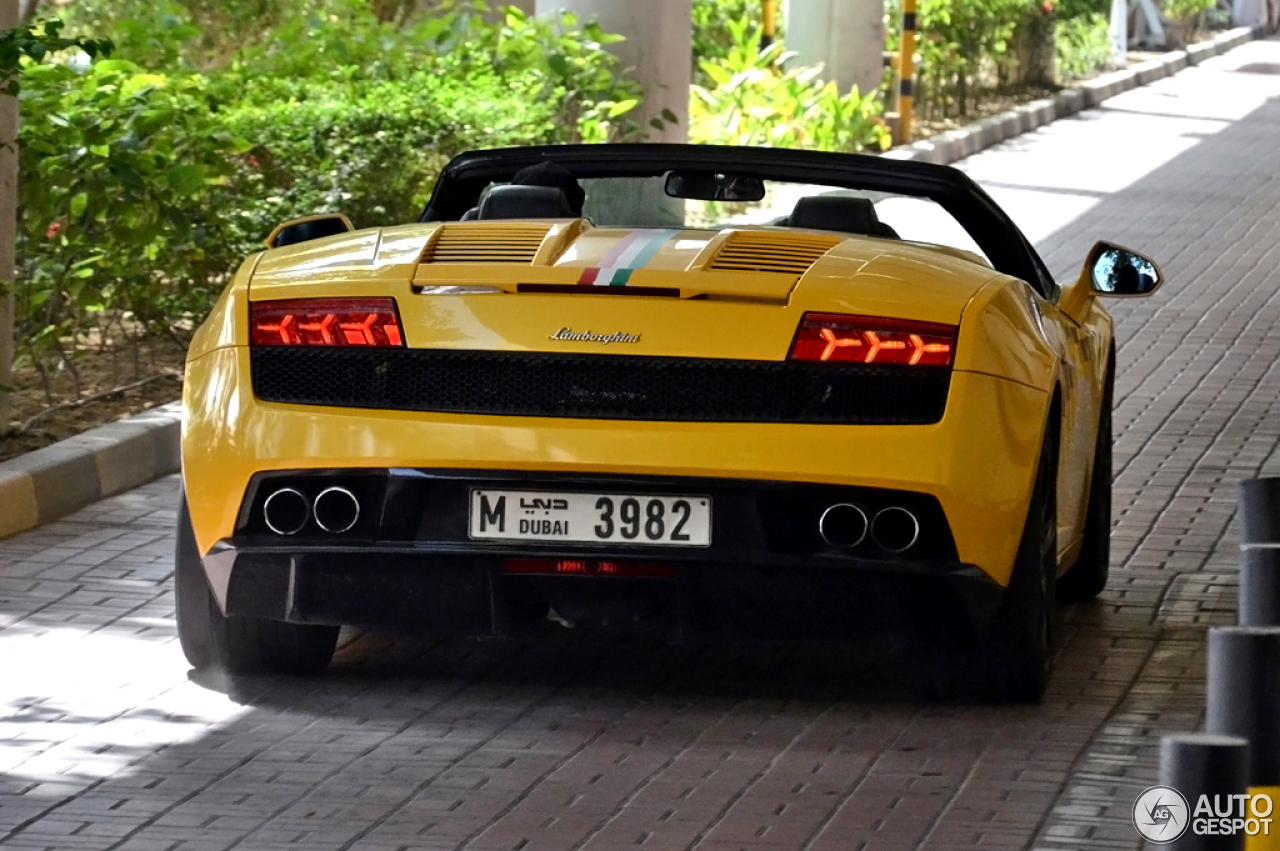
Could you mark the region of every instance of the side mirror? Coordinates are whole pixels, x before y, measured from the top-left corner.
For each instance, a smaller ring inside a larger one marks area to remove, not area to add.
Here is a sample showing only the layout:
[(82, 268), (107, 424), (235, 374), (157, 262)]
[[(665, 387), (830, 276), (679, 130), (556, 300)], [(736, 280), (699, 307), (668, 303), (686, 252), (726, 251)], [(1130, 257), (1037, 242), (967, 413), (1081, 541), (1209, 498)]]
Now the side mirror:
[(1163, 275), (1154, 261), (1134, 251), (1104, 241), (1096, 244), (1091, 252), (1085, 268), (1094, 292), (1102, 296), (1115, 297), (1133, 297), (1150, 295), (1164, 282)]
[(356, 230), (348, 218), (341, 214), (321, 214), (287, 221), (277, 226), (265, 240), (267, 248), (281, 247)]

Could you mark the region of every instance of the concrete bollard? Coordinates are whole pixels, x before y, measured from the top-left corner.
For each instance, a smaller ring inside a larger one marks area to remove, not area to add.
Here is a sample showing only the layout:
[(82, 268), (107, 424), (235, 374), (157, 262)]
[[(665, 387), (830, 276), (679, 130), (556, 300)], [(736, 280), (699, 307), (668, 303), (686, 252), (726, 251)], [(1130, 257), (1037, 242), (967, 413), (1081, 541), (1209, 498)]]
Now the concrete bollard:
[[(1269, 811), (1280, 799), (1280, 735), (1280, 627), (1239, 626), (1210, 629), (1208, 650), (1207, 701), (1206, 729), (1211, 733), (1244, 737), (1250, 744), (1248, 771), (1249, 794), (1258, 799), (1258, 808)], [(1265, 830), (1248, 837), (1245, 847), (1251, 851), (1280, 848), (1280, 814), (1274, 814), (1274, 821), (1264, 826)], [(1264, 804), (1261, 798), (1264, 794), (1269, 800)]]
[(1208, 650), (1207, 701), (1206, 729), (1209, 733), (1242, 736), (1251, 743), (1249, 781), (1252, 786), (1280, 786), (1280, 627), (1215, 627), (1210, 630)]
[(1246, 792), (1249, 744), (1241, 737), (1201, 734), (1162, 736), (1160, 756), (1160, 785), (1178, 791), (1184, 800), (1179, 801), (1169, 793), (1153, 789), (1143, 793), (1134, 807), (1134, 823), (1148, 841), (1148, 848), (1165, 848), (1174, 851), (1244, 851), (1245, 833), (1227, 835), (1217, 832), (1211, 834), (1193, 829), (1194, 812), (1203, 794), (1211, 801)]
[(1241, 566), (1239, 600), (1239, 624), (1247, 626), (1280, 626), (1280, 477), (1241, 481), (1238, 487), (1238, 501), (1241, 524)]

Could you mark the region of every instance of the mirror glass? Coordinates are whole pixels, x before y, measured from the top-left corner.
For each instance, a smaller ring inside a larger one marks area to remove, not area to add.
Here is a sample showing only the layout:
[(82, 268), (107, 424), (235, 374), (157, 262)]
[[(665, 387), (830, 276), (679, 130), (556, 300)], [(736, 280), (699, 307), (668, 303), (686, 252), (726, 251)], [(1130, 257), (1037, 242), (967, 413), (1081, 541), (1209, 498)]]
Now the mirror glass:
[(1092, 278), (1094, 289), (1100, 293), (1115, 295), (1144, 295), (1153, 291), (1160, 283), (1160, 275), (1153, 263), (1142, 255), (1114, 246), (1107, 246), (1099, 254), (1093, 265)]
[(708, 172), (671, 171), (666, 177), (665, 192), (669, 197), (706, 201), (745, 202), (756, 202), (765, 198), (765, 187), (763, 181), (754, 177)]

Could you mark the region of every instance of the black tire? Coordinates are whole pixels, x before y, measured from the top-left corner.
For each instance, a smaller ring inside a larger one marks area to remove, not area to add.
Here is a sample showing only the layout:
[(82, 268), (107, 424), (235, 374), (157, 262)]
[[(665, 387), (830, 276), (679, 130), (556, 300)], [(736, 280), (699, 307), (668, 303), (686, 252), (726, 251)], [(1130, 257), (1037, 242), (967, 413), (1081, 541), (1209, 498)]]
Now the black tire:
[(1010, 582), (993, 623), (977, 643), (966, 648), (937, 647), (925, 650), (918, 674), (917, 686), (925, 698), (1027, 703), (1040, 701), (1046, 689), (1051, 665), (1055, 614), (1055, 582), (1057, 559), (1056, 488), (1057, 433), (1051, 430), (1039, 458), (1035, 483)]
[(1012, 577), (994, 624), (978, 649), (977, 687), (989, 699), (1005, 702), (1039, 702), (1047, 687), (1052, 659), (1052, 642), (1055, 630), (1057, 555), (1057, 507), (1056, 503), (1057, 449), (1057, 431), (1051, 428), (1039, 459), (1036, 482), (1016, 558)]
[(1092, 600), (1104, 590), (1109, 577), (1113, 474), (1112, 467), (1112, 390), (1110, 380), (1102, 401), (1094, 466), (1092, 475), (1081, 551), (1077, 561), (1057, 582), (1057, 592), (1060, 599), (1073, 602)]
[(187, 502), (183, 493), (180, 500), (175, 548), (175, 606), (179, 641), (188, 663), (198, 671), (216, 671), (228, 674), (275, 673), (304, 674), (321, 672), (332, 659), (339, 632), (338, 626), (293, 624), (258, 618), (222, 615), (210, 589), (200, 559), (191, 524)]

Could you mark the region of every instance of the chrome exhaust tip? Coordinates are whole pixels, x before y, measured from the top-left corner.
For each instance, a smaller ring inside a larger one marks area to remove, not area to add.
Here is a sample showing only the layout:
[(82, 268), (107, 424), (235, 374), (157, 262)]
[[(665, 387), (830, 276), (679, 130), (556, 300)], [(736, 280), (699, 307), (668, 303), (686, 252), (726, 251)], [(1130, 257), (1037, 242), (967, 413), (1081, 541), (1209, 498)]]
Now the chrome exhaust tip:
[(348, 531), (357, 523), (360, 513), (360, 505), (354, 494), (345, 488), (335, 486), (325, 489), (316, 497), (313, 508), (317, 524), (323, 530), (332, 534), (340, 534)]
[(866, 513), (858, 506), (846, 503), (830, 505), (822, 514), (818, 524), (820, 535), (827, 544), (834, 547), (854, 547), (861, 543), (866, 537), (869, 525)]
[(298, 491), (292, 488), (281, 488), (268, 496), (263, 504), (263, 517), (268, 528), (274, 533), (284, 536), (294, 535), (305, 527), (311, 512), (307, 499)]
[(920, 531), (919, 521), (911, 511), (901, 507), (892, 506), (878, 511), (872, 521), (870, 531), (873, 542), (881, 549), (893, 553), (904, 552), (914, 546), (918, 539)]

